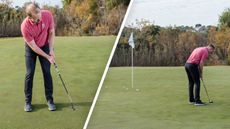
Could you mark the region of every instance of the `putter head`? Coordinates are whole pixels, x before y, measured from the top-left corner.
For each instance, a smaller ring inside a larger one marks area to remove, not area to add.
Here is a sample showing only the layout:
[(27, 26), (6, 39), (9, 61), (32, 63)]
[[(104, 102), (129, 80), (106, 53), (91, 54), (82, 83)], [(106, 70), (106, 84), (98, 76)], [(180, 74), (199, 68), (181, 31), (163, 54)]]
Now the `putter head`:
[(73, 103), (71, 103), (71, 107), (74, 112), (76, 109)]
[(76, 110), (73, 106), (72, 108), (74, 112)]
[(212, 99), (211, 101), (210, 99), (209, 103), (213, 103)]

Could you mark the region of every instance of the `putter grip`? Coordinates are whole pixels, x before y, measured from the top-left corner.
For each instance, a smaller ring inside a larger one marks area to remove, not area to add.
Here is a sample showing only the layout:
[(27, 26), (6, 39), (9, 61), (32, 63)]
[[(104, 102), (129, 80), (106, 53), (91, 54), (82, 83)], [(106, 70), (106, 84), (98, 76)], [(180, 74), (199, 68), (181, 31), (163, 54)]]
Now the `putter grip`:
[(54, 64), (55, 68), (57, 68), (57, 64), (55, 62)]

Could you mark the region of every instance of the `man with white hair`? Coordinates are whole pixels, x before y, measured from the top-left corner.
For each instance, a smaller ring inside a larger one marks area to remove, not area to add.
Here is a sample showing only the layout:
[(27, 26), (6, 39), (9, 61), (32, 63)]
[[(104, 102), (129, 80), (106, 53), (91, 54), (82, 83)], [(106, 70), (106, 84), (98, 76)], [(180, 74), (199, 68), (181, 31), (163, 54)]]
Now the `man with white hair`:
[(41, 66), (41, 67), (43, 74), (45, 90), (45, 94), (49, 110), (52, 111), (56, 110), (56, 108), (53, 99), (53, 86), (52, 77), (50, 71), (51, 64), (54, 64), (55, 60), (54, 47), (53, 49), (54, 43), (55, 33), (54, 22), (52, 14), (47, 10), (41, 10), (37, 3), (31, 2), (26, 5), (26, 9), (25, 9), (27, 16), (24, 20), (21, 25), (21, 30), (23, 37), (25, 41), (25, 58), (26, 66), (25, 87), (24, 91), (25, 93), (25, 104), (24, 109), (27, 113), (28, 112), (32, 111), (31, 100), (32, 102), (32, 95), (33, 81), (35, 70), (36, 60), (38, 56)]

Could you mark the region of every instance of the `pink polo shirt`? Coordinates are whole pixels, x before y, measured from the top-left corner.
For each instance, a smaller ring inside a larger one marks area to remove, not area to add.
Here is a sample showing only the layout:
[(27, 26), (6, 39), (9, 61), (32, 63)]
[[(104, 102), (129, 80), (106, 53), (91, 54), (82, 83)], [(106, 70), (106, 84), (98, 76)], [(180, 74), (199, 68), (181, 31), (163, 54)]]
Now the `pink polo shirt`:
[(41, 18), (38, 24), (35, 23), (28, 17), (25, 18), (21, 25), (21, 29), (22, 35), (26, 43), (30, 42), (30, 41), (34, 40), (38, 47), (42, 47), (47, 44), (48, 44), (49, 30), (53, 29), (54, 27), (54, 22), (53, 17), (51, 12), (47, 10), (41, 10)]
[(204, 62), (208, 57), (208, 49), (205, 47), (201, 47), (194, 49), (187, 61), (187, 63), (196, 64), (198, 65), (199, 64), (202, 62)]

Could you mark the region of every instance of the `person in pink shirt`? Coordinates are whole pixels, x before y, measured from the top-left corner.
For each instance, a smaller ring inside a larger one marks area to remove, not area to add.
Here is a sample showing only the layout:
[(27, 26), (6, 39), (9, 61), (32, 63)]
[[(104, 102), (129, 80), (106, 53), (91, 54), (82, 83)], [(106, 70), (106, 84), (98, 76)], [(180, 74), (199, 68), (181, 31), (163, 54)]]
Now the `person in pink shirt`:
[(50, 71), (51, 64), (54, 64), (55, 60), (54, 48), (54, 43), (55, 33), (54, 22), (53, 18), (52, 13), (47, 10), (41, 10), (37, 3), (31, 2), (26, 5), (26, 9), (25, 9), (27, 16), (24, 20), (21, 25), (21, 32), (25, 42), (25, 57), (26, 67), (25, 86), (24, 90), (25, 96), (25, 104), (24, 109), (27, 113), (28, 112), (32, 111), (31, 100), (32, 102), (32, 96), (33, 80), (35, 69), (37, 56), (40, 62), (44, 80), (45, 90), (45, 94), (49, 110), (54, 111), (56, 108), (53, 99), (53, 86), (52, 77)]
[[(193, 50), (193, 51), (187, 60), (185, 64), (185, 68), (187, 75), (189, 83), (189, 103), (197, 106), (204, 105), (204, 104), (200, 99), (200, 77), (202, 80), (203, 74), (203, 66), (205, 61), (208, 57), (210, 53), (214, 52), (215, 48), (216, 47), (212, 44), (208, 44), (210, 45), (203, 47), (199, 47)], [(195, 97), (194, 94), (194, 83), (195, 85)]]

